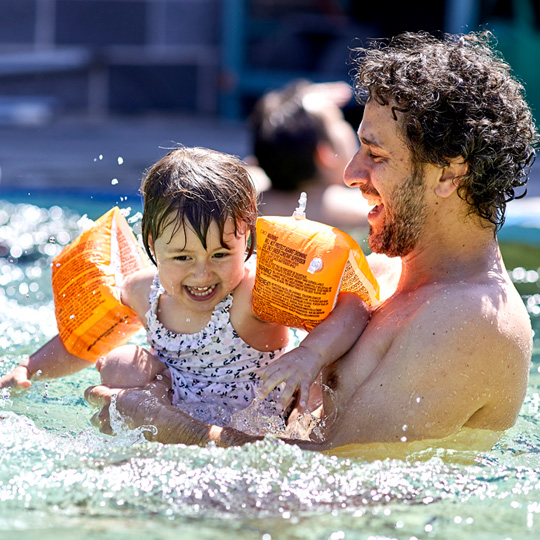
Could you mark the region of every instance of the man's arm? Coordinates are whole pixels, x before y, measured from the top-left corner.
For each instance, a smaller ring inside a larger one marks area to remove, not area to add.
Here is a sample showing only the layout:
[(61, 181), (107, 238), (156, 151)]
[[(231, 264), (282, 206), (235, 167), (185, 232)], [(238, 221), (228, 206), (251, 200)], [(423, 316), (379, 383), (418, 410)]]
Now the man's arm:
[[(443, 437), (458, 430), (476, 410), (482, 407), (486, 397), (484, 387), (478, 384), (479, 366), (492, 351), (483, 352), (475, 342), (480, 326), (471, 327), (460, 317), (452, 316), (453, 306), (447, 304), (441, 312), (424, 308), (408, 322), (374, 370), (352, 393), (350, 399), (341, 403), (334, 421), (327, 428), (324, 441), (284, 440), (305, 449), (322, 451), (352, 444), (379, 442), (392, 442)], [(222, 446), (240, 445), (260, 439), (232, 429), (209, 425), (193, 419), (170, 404), (167, 383), (155, 382), (143, 389), (119, 390), (100, 386), (89, 388), (85, 394), (88, 402), (102, 409), (94, 417), (94, 424), (109, 434), (108, 407), (112, 394), (117, 396), (116, 406), (132, 428), (150, 424), (157, 428), (157, 434), (145, 434), (149, 439), (164, 443), (175, 443), (203, 445), (212, 442)], [(332, 390), (339, 395), (343, 377), (351, 378), (351, 371), (340, 369), (341, 362), (332, 366), (337, 386)], [(449, 324), (441, 324), (436, 322), (443, 312)], [(357, 363), (362, 360), (349, 355), (345, 362)], [(470, 342), (470, 347), (460, 348), (461, 344)]]
[[(516, 322), (520, 314), (511, 312), (506, 322), (500, 320), (499, 313), (507, 309), (482, 294), (474, 295), (455, 287), (452, 291), (442, 291), (442, 297), (423, 302), (416, 312), (397, 325), (396, 334), (390, 346), (368, 376), (355, 386), (353, 380), (362, 358), (355, 354), (358, 345), (342, 360), (331, 367), (335, 385), (333, 391), (340, 405), (322, 441), (284, 440), (307, 450), (330, 450), (350, 444), (401, 442), (428, 439), (439, 439), (455, 433), (463, 426), (500, 431), (512, 427), (519, 412), (526, 390), (531, 351), (530, 328), (525, 319)], [(118, 394), (117, 407), (120, 413), (129, 419), (130, 428), (153, 423), (158, 429), (153, 439), (161, 442), (203, 445), (211, 441), (223, 446), (240, 445), (260, 439), (229, 428), (222, 428), (198, 422), (170, 405), (166, 387), (154, 384), (144, 389), (122, 391), (100, 386), (89, 389), (86, 395), (89, 402), (104, 409), (95, 417), (107, 432), (108, 404), (112, 394)], [(354, 386), (349, 398), (341, 399), (339, 395), (346, 383)]]
[(112, 397), (116, 396), (116, 407), (118, 411), (124, 418), (131, 429), (147, 425), (151, 425), (157, 428), (155, 433), (145, 432), (145, 437), (149, 440), (169, 444), (203, 445), (214, 442), (220, 446), (236, 446), (262, 439), (262, 437), (251, 436), (230, 428), (224, 428), (207, 424), (191, 417), (179, 409), (171, 405), (169, 395), (169, 385), (165, 380), (153, 382), (143, 388), (134, 388), (126, 389), (112, 388), (102, 385), (90, 387), (85, 391), (85, 399), (100, 410), (92, 417), (92, 423), (104, 433), (112, 434), (109, 415), (109, 407)]
[[(324, 436), (330, 449), (346, 445), (379, 442), (401, 442), (428, 439), (440, 439), (455, 433), (464, 426), (501, 431), (514, 425), (526, 392), (531, 349), (526, 320), (521, 326), (516, 315), (512, 324), (505, 323), (499, 315), (508, 309), (502, 305), (503, 298), (493, 301), (488, 296), (455, 287), (424, 304), (402, 323), (391, 345), (370, 375), (358, 386), (347, 401), (340, 406), (335, 419)], [(352, 370), (336, 371), (332, 374), (337, 378), (334, 393), (340, 394), (341, 377), (351, 377)], [(361, 362), (362, 358), (350, 358), (351, 362)]]
[[(92, 423), (104, 433), (112, 434), (109, 417), (109, 407), (112, 396), (116, 396), (116, 408), (124, 418), (131, 429), (148, 425), (152, 425), (157, 428), (155, 433), (145, 431), (144, 435), (149, 440), (166, 444), (182, 444), (203, 446), (211, 442), (223, 447), (238, 446), (264, 439), (263, 437), (250, 435), (229, 427), (210, 425), (195, 419), (170, 404), (167, 383), (156, 381), (143, 388), (133, 389), (114, 389), (101, 385), (88, 388), (85, 393), (85, 399), (100, 410), (92, 417)], [(324, 441), (316, 442), (302, 440), (282, 439), (286, 442), (297, 445), (304, 449), (319, 450), (324, 450), (328, 447)]]

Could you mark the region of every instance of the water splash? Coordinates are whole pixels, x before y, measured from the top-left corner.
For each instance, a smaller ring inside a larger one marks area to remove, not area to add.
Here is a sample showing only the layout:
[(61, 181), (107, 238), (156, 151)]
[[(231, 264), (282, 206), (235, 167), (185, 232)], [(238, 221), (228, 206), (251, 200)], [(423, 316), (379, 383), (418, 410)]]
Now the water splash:
[[(489, 451), (473, 452), (468, 449), (420, 450), (405, 459), (366, 460), (357, 456), (333, 456), (303, 451), (272, 438), (238, 448), (168, 446), (146, 442), (143, 431), (130, 432), (112, 402), (110, 413), (115, 437), (103, 435), (89, 426), (93, 412), (82, 397), (85, 388), (100, 381), (93, 367), (60, 381), (36, 381), (26, 393), (17, 397), (4, 389), (0, 395), (0, 538), (56, 540), (151, 538), (223, 539), (284, 538), (320, 539), (423, 538), (536, 538), (540, 535), (540, 321), (538, 292), (528, 293), (524, 298), (536, 331), (529, 389), (517, 424)], [(81, 229), (80, 216), (57, 206), (53, 209), (24, 208), (24, 220), (21, 206), (0, 204), (0, 238), (7, 249), (0, 258), (0, 374), (5, 373), (55, 333), (49, 266), (65, 239), (61, 231), (73, 238)], [(21, 257), (13, 259), (11, 245), (21, 247)], [(516, 273), (532, 280), (534, 274)]]
[(127, 423), (117, 409), (116, 405), (117, 395), (112, 395), (109, 407), (109, 413), (110, 425), (115, 435), (116, 439), (115, 443), (120, 446), (130, 446), (147, 441), (143, 433), (149, 432), (154, 435), (157, 434), (157, 428), (154, 426), (141, 426), (134, 429), (129, 429)]
[(249, 406), (237, 412), (230, 418), (230, 426), (236, 429), (253, 435), (268, 434), (279, 435), (284, 433), (287, 427), (281, 415), (278, 415), (275, 408), (266, 399), (255, 398)]

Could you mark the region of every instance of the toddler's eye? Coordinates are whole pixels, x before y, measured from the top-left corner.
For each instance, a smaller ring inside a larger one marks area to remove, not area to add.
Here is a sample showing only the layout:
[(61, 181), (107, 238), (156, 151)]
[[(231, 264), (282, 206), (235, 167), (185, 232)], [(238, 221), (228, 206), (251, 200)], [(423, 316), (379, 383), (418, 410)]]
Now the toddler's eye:
[(186, 255), (178, 255), (174, 257), (175, 260), (182, 261), (186, 261), (190, 259), (190, 257)]
[(229, 256), (229, 253), (221, 252), (217, 253), (216, 252), (213, 256), (214, 258), (221, 259), (225, 258)]

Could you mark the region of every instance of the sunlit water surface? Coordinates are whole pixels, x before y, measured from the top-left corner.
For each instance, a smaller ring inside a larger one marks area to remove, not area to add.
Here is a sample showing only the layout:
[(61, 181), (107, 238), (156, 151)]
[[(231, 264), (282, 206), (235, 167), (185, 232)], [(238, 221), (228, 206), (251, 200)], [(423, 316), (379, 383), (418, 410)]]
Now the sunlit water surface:
[[(61, 381), (35, 383), (25, 395), (16, 397), (4, 391), (0, 398), (0, 538), (21, 540), (134, 539), (346, 539), (535, 539), (540, 537), (540, 292), (537, 268), (511, 268), (532, 318), (536, 336), (529, 391), (518, 421), (488, 452), (479, 453), (468, 449), (419, 451), (404, 459), (367, 460), (361, 457), (339, 457), (307, 452), (272, 440), (230, 449), (169, 446), (146, 443), (139, 433), (122, 430), (116, 438), (100, 435), (89, 424), (93, 412), (82, 398), (84, 388), (99, 381), (93, 367)], [(81, 230), (80, 215), (64, 208), (45, 209), (30, 205), (0, 203), (0, 374), (5, 373), (56, 333), (50, 282), (51, 258)]]

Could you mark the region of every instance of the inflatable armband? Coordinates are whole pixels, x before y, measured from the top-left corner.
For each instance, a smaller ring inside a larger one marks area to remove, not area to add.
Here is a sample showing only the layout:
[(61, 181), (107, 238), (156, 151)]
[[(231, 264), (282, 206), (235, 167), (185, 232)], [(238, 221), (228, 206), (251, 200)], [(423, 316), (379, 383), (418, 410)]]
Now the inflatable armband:
[(53, 260), (52, 273), (52, 282), (55, 304), (55, 310), (59, 334), (64, 345), (69, 352), (88, 361), (94, 361), (116, 347), (125, 344), (142, 326), (135, 312), (120, 302), (120, 286), (125, 277), (149, 265), (148, 259), (138, 244), (130, 227), (116, 206), (98, 219), (93, 227), (83, 233)]
[(257, 265), (252, 308), (254, 313), (262, 319), (295, 328), (301, 328), (310, 331), (331, 312), (340, 292), (352, 292), (358, 294), (370, 306), (378, 302), (379, 286), (360, 247), (349, 235), (328, 225), (305, 219), (305, 198), (303, 193), (298, 207), (292, 217), (260, 217), (257, 221)]

